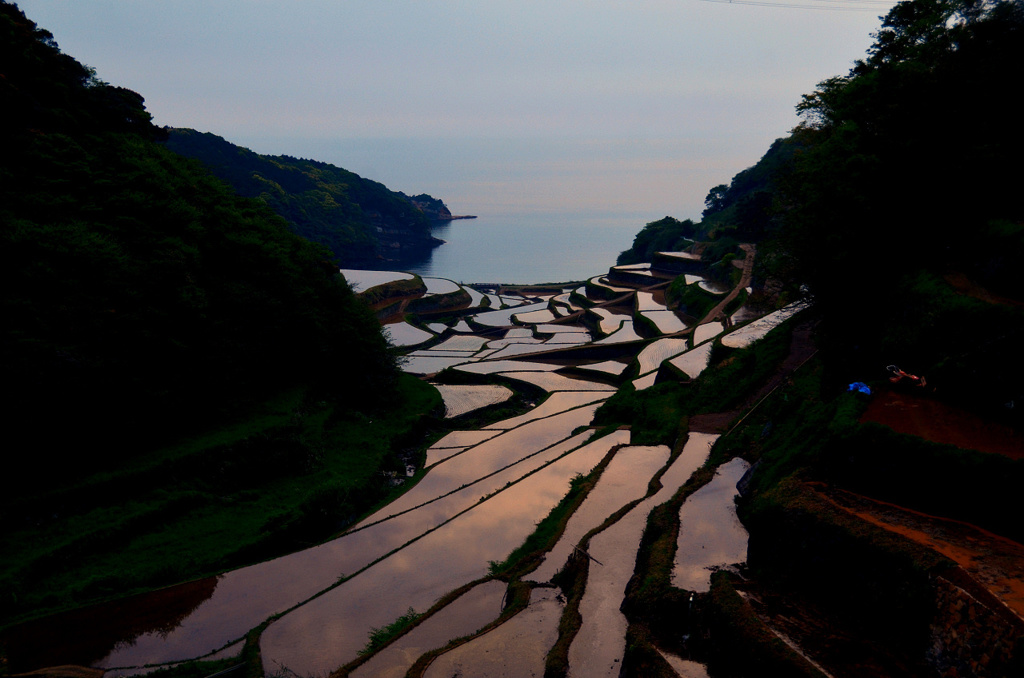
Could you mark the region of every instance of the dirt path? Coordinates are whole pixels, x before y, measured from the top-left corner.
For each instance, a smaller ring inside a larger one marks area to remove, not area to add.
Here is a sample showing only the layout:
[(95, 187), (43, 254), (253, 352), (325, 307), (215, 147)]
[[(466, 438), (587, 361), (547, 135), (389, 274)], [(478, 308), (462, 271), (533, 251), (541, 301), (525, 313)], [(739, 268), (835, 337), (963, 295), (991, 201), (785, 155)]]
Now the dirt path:
[(757, 406), (763, 399), (786, 381), (794, 371), (809, 360), (817, 351), (813, 339), (814, 321), (804, 321), (793, 329), (788, 354), (772, 376), (756, 391), (748, 396), (740, 407), (730, 411), (691, 416), (689, 427), (691, 431), (703, 433), (723, 433), (731, 428), (743, 411)]
[(1017, 615), (1024, 623), (1024, 546), (1018, 543), (967, 523), (933, 516), (842, 490), (815, 488), (819, 493), (838, 507), (864, 520), (932, 549), (960, 565), (970, 576)]
[(740, 281), (726, 297), (709, 312), (701, 322), (702, 324), (719, 320), (728, 326), (728, 318), (723, 310), (739, 295), (740, 291), (749, 286), (751, 281), (754, 262), (756, 255), (756, 247), (752, 244), (741, 244), (740, 248), (744, 250), (747, 255), (743, 263), (743, 269)]

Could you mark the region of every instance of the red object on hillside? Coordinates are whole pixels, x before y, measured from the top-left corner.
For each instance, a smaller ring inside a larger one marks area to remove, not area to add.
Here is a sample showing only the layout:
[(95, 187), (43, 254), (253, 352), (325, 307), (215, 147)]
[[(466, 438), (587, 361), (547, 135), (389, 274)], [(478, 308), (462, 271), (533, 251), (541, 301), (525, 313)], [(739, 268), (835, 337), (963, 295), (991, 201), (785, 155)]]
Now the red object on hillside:
[(893, 375), (889, 378), (891, 383), (899, 383), (905, 379), (914, 384), (922, 387), (926, 386), (926, 378), (910, 374), (893, 365), (889, 365), (886, 369)]

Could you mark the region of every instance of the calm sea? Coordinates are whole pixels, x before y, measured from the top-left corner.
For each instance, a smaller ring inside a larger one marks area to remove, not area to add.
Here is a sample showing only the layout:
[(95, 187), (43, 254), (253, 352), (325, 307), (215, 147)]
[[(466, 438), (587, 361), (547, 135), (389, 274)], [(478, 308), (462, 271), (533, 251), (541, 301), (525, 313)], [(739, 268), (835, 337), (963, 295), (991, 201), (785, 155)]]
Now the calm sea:
[(439, 277), (466, 283), (483, 282), (528, 284), (582, 280), (606, 272), (621, 251), (631, 246), (634, 237), (646, 223), (661, 217), (632, 214), (550, 214), (478, 215), (477, 219), (452, 221), (448, 224), (435, 227), (433, 235), (447, 242), (434, 249), (429, 259), (405, 269), (424, 276)]

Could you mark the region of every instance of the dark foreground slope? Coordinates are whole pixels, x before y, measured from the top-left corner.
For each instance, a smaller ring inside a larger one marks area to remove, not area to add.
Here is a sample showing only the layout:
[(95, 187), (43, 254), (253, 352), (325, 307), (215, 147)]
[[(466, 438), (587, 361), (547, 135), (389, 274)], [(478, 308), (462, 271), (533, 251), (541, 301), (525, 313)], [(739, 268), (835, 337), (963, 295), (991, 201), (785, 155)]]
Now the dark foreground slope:
[(189, 129), (173, 128), (168, 130), (167, 147), (184, 156), (200, 160), (217, 176), (227, 182), (241, 195), (262, 200), (288, 222), (294, 232), (331, 250), (337, 263), (343, 267), (379, 266), (386, 261), (398, 266), (428, 252), (441, 242), (430, 235), (431, 220), (452, 216), (442, 202), (424, 194), (411, 199), (380, 184), (328, 163), (285, 156), (262, 155), (233, 144), (218, 136)]

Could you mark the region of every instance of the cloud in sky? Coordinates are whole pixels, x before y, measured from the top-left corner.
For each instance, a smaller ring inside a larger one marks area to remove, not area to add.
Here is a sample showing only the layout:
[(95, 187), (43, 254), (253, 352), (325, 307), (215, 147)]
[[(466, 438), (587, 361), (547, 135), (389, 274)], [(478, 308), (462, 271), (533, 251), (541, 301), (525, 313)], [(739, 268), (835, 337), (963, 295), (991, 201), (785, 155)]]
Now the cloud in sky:
[[(544, 163), (560, 163), (567, 177), (569, 159), (552, 157), (548, 149), (576, 140), (583, 176), (606, 176), (629, 142), (648, 149), (658, 139), (685, 153), (701, 147), (701, 157), (668, 159), (659, 150), (646, 166), (637, 152), (617, 170), (625, 182), (631, 173), (652, 177), (660, 168), (688, 186), (668, 201), (692, 217), (708, 188), (756, 161), (770, 142), (796, 124), (795, 103), (821, 79), (845, 72), (864, 53), (886, 5), (869, 0), (847, 0), (846, 4), (873, 7), (869, 12), (818, 11), (703, 2), (698, 0), (457, 2), (434, 0), (371, 2), (360, 0), (178, 0), (169, 3), (128, 0), (24, 0), (18, 4), (39, 25), (51, 31), (64, 51), (95, 68), (102, 79), (141, 92), (158, 123), (210, 131), (259, 151), (316, 157), (383, 181), (415, 181), (394, 188), (416, 191), (457, 184), (457, 175), (385, 166), (372, 143), (434, 144), (435, 153), (454, 146), (464, 155), (473, 139), (482, 153), (502, 140), (516, 140)], [(702, 178), (679, 174), (693, 165), (720, 167), (725, 174)], [(481, 172), (488, 158), (462, 158)], [(514, 161), (515, 151), (489, 160)], [(466, 178), (492, 184), (494, 176)]]

